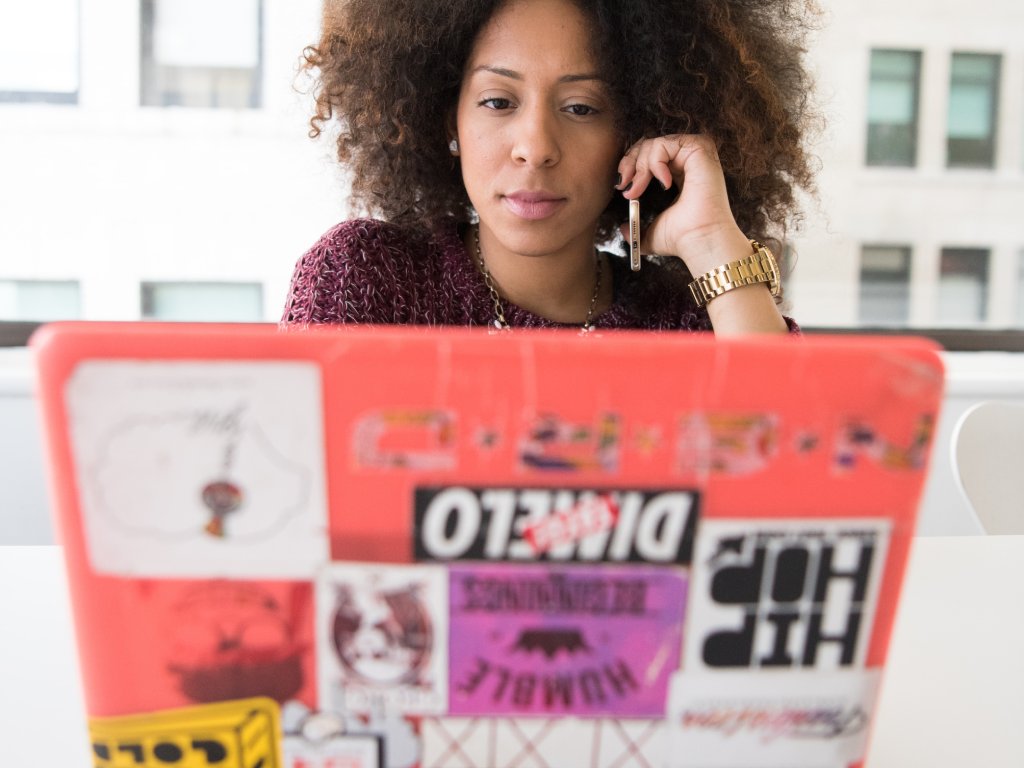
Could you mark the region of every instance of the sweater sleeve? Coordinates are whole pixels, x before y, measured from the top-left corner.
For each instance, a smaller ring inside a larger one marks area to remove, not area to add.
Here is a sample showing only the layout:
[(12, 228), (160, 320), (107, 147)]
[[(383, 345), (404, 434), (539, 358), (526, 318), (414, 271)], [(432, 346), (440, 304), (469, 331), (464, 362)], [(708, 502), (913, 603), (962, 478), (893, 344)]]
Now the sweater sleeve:
[(408, 259), (407, 248), (395, 247), (381, 222), (364, 219), (344, 222), (327, 232), (296, 264), (280, 325), (284, 327), (320, 324), (384, 324), (402, 322), (402, 308), (408, 306), (408, 300), (402, 297), (415, 287), (408, 284), (411, 276), (401, 263), (403, 255)]

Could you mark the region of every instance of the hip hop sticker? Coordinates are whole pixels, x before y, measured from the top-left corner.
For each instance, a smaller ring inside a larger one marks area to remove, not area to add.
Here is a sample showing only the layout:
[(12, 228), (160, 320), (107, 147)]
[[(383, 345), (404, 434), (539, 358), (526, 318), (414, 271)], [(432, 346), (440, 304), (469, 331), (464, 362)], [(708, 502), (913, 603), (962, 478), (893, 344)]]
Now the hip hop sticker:
[(450, 567), (450, 712), (454, 715), (496, 715), (663, 716), (669, 675), (678, 668), (686, 589), (685, 570), (650, 567), (582, 567), (554, 568), (539, 566), (480, 565)]

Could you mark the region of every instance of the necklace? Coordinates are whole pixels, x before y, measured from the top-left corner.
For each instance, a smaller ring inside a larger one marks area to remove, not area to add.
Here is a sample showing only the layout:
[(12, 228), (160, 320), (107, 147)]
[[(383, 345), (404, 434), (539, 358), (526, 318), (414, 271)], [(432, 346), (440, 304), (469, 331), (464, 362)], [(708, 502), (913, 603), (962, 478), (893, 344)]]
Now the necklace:
[[(503, 331), (511, 330), (504, 313), (502, 299), (496, 287), (482, 255), (479, 225), (477, 225), (475, 232), (476, 258), (494, 306), (494, 319), (493, 324), (496, 329)], [(581, 333), (588, 333), (594, 330), (592, 320), (600, 290), (603, 271), (600, 258), (595, 248), (595, 280), (594, 287), (586, 317), (581, 327)]]

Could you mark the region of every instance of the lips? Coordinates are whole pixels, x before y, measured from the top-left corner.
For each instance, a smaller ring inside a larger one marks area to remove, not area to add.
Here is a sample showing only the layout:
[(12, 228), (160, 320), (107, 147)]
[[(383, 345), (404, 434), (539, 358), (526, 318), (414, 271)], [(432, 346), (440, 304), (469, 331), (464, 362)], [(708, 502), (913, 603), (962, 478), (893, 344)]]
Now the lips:
[(565, 198), (546, 192), (517, 191), (503, 196), (502, 201), (506, 208), (515, 215), (526, 220), (542, 220), (555, 214), (566, 202)]

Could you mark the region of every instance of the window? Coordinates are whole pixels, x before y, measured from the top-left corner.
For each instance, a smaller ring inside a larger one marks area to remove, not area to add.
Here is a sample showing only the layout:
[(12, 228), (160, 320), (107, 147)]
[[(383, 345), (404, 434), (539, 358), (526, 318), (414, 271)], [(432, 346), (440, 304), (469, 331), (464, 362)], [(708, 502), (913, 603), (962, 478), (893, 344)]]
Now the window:
[(867, 164), (871, 166), (914, 166), (916, 162), (917, 129), (919, 97), (920, 53), (915, 51), (871, 50), (868, 111)]
[(985, 249), (957, 248), (944, 248), (941, 254), (937, 325), (943, 326), (972, 325), (982, 322), (986, 319), (989, 266), (989, 251)]
[(214, 4), (203, 0), (142, 0), (141, 102), (143, 106), (172, 106), (243, 109), (260, 107), (262, 58), (261, 41), (261, 0), (218, 0)]
[(0, 320), (9, 321), (45, 321), (77, 319), (81, 316), (79, 283), (72, 281), (17, 280), (0, 280)]
[(953, 55), (951, 73), (948, 120), (947, 163), (949, 167), (971, 167), (990, 168), (994, 166), (996, 141), (996, 129), (1000, 72), (1000, 56), (994, 55), (970, 54), (958, 53)]
[(222, 322), (261, 322), (263, 318), (262, 286), (258, 283), (196, 282), (146, 282), (141, 285), (142, 318), (172, 321)]
[(871, 326), (905, 326), (909, 319), (909, 300), (911, 249), (907, 247), (865, 246), (862, 250), (861, 256), (858, 311), (860, 324)]
[(77, 104), (79, 85), (79, 47), (78, 0), (31, 0), (31, 2), (0, 2), (0, 102), (43, 102)]

